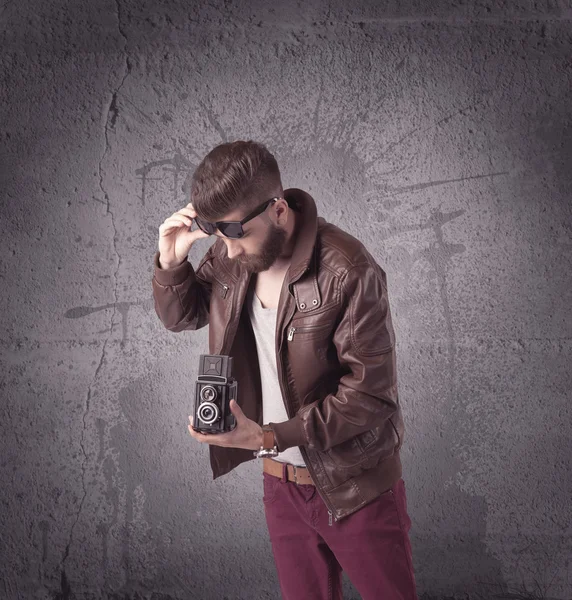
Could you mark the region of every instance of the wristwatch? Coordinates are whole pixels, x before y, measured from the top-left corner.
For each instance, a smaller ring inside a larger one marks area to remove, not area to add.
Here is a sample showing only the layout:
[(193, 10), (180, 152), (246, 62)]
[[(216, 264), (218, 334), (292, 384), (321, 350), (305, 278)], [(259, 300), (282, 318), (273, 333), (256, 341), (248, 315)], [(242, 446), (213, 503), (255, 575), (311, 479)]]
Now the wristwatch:
[(270, 425), (262, 425), (263, 435), (263, 441), (262, 445), (258, 451), (254, 451), (254, 455), (258, 458), (273, 457), (277, 456), (279, 452), (276, 446), (274, 434), (273, 430)]

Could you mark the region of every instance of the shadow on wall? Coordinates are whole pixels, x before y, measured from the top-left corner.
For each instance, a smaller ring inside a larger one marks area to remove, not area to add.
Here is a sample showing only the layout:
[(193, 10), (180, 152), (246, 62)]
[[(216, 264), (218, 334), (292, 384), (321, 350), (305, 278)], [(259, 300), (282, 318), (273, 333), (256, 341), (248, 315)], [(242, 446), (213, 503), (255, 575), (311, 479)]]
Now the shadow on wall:
[[(202, 597), (213, 581), (225, 581), (225, 559), (220, 552), (232, 535), (232, 528), (221, 515), (225, 513), (222, 499), (215, 497), (213, 489), (205, 493), (212, 481), (206, 448), (192, 448), (186, 427), (190, 397), (186, 402), (184, 381), (170, 382), (155, 374), (132, 382), (120, 391), (118, 397), (124, 419), (109, 430), (110, 449), (104, 461), (104, 471), (107, 484), (107, 499), (113, 507), (113, 517), (104, 530), (102, 556), (97, 559), (111, 589), (122, 586), (121, 600), (139, 597), (135, 590), (148, 592), (173, 589), (184, 592), (190, 597)], [(161, 593), (160, 597), (168, 600), (169, 595)]]

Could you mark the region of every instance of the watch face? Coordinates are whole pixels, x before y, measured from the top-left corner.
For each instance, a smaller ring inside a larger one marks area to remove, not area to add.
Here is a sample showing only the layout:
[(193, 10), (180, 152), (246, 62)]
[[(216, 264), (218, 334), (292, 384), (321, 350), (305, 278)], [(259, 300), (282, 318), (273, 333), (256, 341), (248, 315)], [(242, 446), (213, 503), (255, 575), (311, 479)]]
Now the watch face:
[(274, 457), (278, 455), (278, 451), (274, 448), (264, 448), (259, 450), (256, 454), (257, 457), (262, 458), (269, 457)]

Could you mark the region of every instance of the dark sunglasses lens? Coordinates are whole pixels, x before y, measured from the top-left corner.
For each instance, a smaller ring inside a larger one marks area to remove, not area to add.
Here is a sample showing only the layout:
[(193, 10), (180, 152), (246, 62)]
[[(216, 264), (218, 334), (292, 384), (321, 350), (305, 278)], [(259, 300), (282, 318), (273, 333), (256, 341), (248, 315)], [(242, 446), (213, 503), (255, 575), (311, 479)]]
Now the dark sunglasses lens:
[(227, 237), (232, 238), (240, 238), (243, 234), (242, 227), (240, 223), (228, 223), (224, 224), (222, 222), (219, 226), (221, 233)]
[(197, 218), (195, 218), (195, 220), (200, 229), (205, 233), (206, 233), (210, 235), (214, 234), (216, 228), (213, 224), (206, 221), (203, 221)]

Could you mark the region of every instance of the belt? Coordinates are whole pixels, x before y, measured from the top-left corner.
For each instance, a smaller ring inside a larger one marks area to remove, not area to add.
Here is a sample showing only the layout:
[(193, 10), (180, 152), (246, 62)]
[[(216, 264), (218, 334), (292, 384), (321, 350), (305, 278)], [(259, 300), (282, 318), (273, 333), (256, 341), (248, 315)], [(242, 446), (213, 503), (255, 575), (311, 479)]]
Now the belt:
[(309, 471), (306, 467), (293, 465), (293, 464), (276, 461), (270, 458), (263, 458), (263, 471), (277, 477), (282, 477), (283, 473), (283, 464), (287, 464), (287, 480), (299, 484), (313, 484)]

